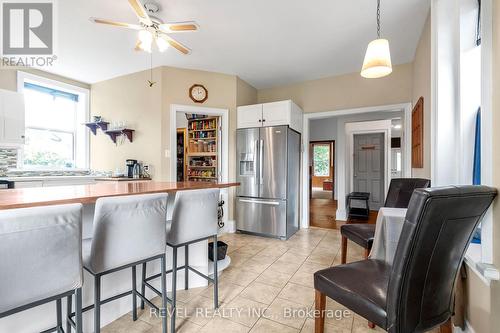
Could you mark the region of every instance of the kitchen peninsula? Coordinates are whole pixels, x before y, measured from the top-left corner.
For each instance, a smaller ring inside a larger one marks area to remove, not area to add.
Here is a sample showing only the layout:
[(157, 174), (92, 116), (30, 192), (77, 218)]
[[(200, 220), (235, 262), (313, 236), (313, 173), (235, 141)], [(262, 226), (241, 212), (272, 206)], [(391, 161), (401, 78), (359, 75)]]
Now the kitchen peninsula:
[[(144, 181), (132, 181), (128, 182), (105, 182), (93, 184), (39, 188), (32, 188), (10, 189), (0, 191), (0, 210), (41, 206), (56, 205), (79, 203), (83, 204), (83, 240), (92, 236), (94, 206), (97, 199), (105, 197), (161, 193), (168, 193), (167, 216), (171, 216), (176, 192), (181, 191), (214, 188), (221, 189), (238, 186), (238, 183), (223, 182), (217, 183), (195, 182), (166, 182)], [(0, 332), (31, 332), (40, 331), (50, 323), (53, 315), (53, 304), (46, 304), (2, 319), (0, 323)], [(189, 252), (189, 263), (203, 273), (209, 275), (213, 274), (213, 266), (208, 258), (208, 241), (190, 245)], [(124, 270), (102, 277), (106, 292), (105, 297), (119, 294), (130, 288), (130, 271)], [(102, 307), (101, 313), (101, 322), (103, 326), (115, 320), (130, 311), (130, 298), (123, 298)], [(85, 286), (83, 290), (83, 307), (93, 303), (93, 281), (88, 274), (84, 273)], [(207, 281), (194, 274), (189, 274), (189, 288), (207, 286)], [(160, 261), (148, 265), (148, 276), (160, 272)], [(84, 327), (92, 327), (92, 312), (88, 312), (83, 315)], [(172, 249), (167, 248), (167, 269), (171, 269), (172, 259)], [(178, 274), (178, 280), (177, 289), (183, 289), (183, 269)], [(184, 262), (183, 250), (178, 257), (179, 265)], [(159, 279), (151, 281), (154, 287), (159, 288)], [(154, 295), (148, 291), (147, 297), (151, 299)], [(168, 290), (172, 289), (168, 278)], [(24, 318), (28, 315), (30, 319), (28, 323)], [(227, 267), (231, 259), (223, 266)], [(129, 244), (132, 249), (134, 244)]]

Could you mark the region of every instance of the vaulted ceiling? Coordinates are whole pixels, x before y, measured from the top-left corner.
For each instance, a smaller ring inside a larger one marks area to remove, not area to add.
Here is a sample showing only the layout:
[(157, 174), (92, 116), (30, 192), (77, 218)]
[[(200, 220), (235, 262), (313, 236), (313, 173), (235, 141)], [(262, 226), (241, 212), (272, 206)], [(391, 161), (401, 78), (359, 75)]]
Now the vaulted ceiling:
[[(355, 0), (347, 1), (325, 0), (157, 0), (162, 9), (157, 16), (166, 21), (196, 20), (200, 26), (200, 32), (178, 34), (174, 36), (193, 50), (192, 54), (185, 56), (172, 49), (163, 53), (153, 52), (153, 66), (162, 65), (212, 71), (237, 75), (257, 88), (262, 88), (359, 71), (368, 42), (376, 37), (376, 0)], [(88, 83), (92, 83), (150, 68), (150, 54), (133, 50), (137, 37), (136, 31), (94, 24), (89, 21), (89, 17), (98, 17), (133, 23), (138, 21), (126, 0), (58, 0), (57, 27), (57, 63), (50, 71)], [(382, 35), (390, 41), (393, 63), (398, 64), (411, 62), (429, 10), (430, 0), (382, 0)]]

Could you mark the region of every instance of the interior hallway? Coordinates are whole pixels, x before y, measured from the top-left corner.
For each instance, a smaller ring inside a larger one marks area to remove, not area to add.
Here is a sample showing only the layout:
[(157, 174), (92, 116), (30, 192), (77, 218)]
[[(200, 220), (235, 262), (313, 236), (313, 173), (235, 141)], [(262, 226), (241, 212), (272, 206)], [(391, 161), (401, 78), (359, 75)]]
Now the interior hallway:
[[(315, 227), (329, 229), (340, 229), (340, 226), (347, 222), (343, 221), (337, 221), (336, 219), (337, 201), (333, 199), (329, 198), (317, 198), (313, 197), (310, 201), (310, 226)], [(366, 223), (375, 224), (377, 216), (377, 211), (370, 211), (370, 216), (368, 220), (358, 220), (350, 219), (347, 223)]]

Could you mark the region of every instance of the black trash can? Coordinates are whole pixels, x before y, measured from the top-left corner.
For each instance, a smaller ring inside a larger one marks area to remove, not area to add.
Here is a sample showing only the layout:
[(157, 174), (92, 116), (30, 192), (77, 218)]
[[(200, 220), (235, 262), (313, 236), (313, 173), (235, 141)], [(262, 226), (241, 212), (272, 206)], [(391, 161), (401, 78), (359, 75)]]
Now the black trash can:
[[(226, 256), (228, 245), (225, 243), (221, 241), (218, 241), (217, 244), (217, 251), (218, 253), (217, 258), (218, 256), (217, 260), (223, 260)], [(214, 243), (212, 242), (211, 241), (208, 245), (208, 256), (211, 261), (215, 261), (213, 259), (213, 251)]]

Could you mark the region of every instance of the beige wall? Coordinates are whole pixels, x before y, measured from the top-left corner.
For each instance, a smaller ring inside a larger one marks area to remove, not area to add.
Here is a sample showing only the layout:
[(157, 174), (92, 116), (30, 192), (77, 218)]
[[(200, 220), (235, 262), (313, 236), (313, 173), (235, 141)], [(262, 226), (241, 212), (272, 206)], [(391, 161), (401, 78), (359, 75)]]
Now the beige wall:
[(162, 118), (161, 99), (162, 95), (161, 68), (156, 68), (153, 74), (157, 84), (150, 88), (147, 83), (150, 73), (146, 71), (136, 73), (93, 84), (91, 88), (91, 116), (99, 115), (109, 122), (126, 121), (127, 126), (135, 130), (132, 144), (127, 140), (121, 145), (115, 145), (108, 136), (99, 131), (96, 136), (91, 136), (90, 147), (90, 163), (92, 169), (108, 171), (113, 171), (117, 168), (125, 169), (125, 159), (136, 159), (152, 165), (155, 179), (160, 179), (160, 174), (162, 159), (162, 126), (161, 122)]
[(403, 65), (394, 66), (393, 72), (390, 76), (380, 79), (375, 80), (362, 78), (359, 73), (356, 73), (303, 82), (286, 86), (259, 90), (258, 95), (259, 102), (267, 102), (281, 100), (292, 99), (306, 112), (313, 112), (330, 111), (354, 108), (412, 102), (412, 64), (405, 64)]
[[(35, 69), (27, 69), (22, 71), (57, 81), (73, 85), (88, 89), (91, 88), (89, 84), (74, 80), (61, 76), (47, 72)], [(17, 70), (11, 69), (0, 69), (0, 89), (10, 90), (17, 91)]]
[(412, 87), (412, 99), (414, 106), (420, 97), (424, 97), (424, 167), (422, 168), (412, 170), (412, 175), (415, 177), (426, 178), (431, 179), (431, 92), (431, 19), (429, 13), (425, 25), (418, 44), (413, 64), (412, 73), (413, 80)]
[(236, 100), (237, 106), (249, 105), (258, 103), (258, 91), (252, 86), (243, 80), (238, 77), (237, 80), (237, 102)]
[[(171, 104), (192, 105), (207, 107), (228, 109), (230, 114), (230, 134), (235, 131), (235, 126), (231, 126), (233, 118), (235, 119), (236, 95), (236, 76), (203, 71), (191, 70), (169, 67), (162, 67), (162, 98), (161, 102), (162, 110), (162, 151), (170, 148), (170, 108)], [(208, 91), (208, 99), (201, 105), (192, 101), (189, 96), (189, 88), (196, 83), (204, 85)], [(230, 179), (234, 179), (234, 165), (231, 164), (234, 159), (234, 141), (230, 139), (229, 170), (229, 175)], [(162, 166), (161, 179), (169, 179), (170, 171), (170, 159), (163, 157), (162, 162)]]
[[(229, 109), (229, 180), (235, 180), (235, 143), (236, 121), (236, 106), (242, 104), (251, 104), (257, 102), (257, 90), (236, 76), (210, 72), (169, 67), (161, 67), (154, 70), (154, 80), (158, 82), (153, 88), (149, 88), (146, 82), (149, 75), (148, 71), (132, 74), (97, 83), (92, 85), (92, 114), (102, 116), (111, 121), (116, 120), (124, 120), (136, 131), (133, 143), (126, 142), (123, 146), (115, 146), (106, 136), (97, 136), (91, 140), (91, 167), (95, 169), (110, 170), (123, 166), (125, 159), (130, 158), (139, 159), (154, 166), (154, 180), (170, 180), (170, 158), (165, 158), (165, 151), (170, 149), (170, 108), (172, 104), (193, 105), (207, 107)], [(204, 85), (208, 91), (208, 100), (201, 105), (193, 102), (188, 95), (189, 89), (195, 83)], [(233, 212), (233, 194), (231, 191), (228, 216), (232, 220)]]

